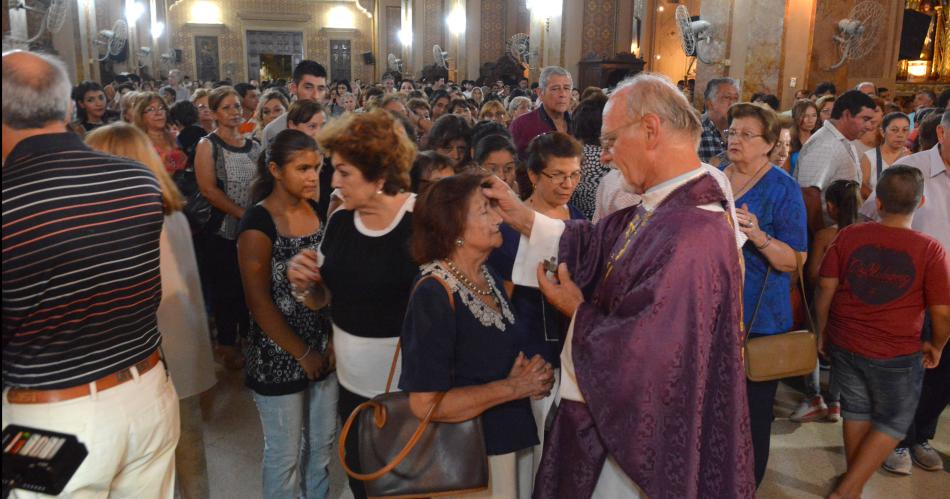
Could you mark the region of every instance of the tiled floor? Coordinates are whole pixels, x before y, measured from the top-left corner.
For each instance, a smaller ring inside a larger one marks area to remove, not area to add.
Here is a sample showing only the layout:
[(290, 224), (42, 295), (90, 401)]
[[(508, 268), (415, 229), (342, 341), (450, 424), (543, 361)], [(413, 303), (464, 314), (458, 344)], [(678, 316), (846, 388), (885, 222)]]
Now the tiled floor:
[[(260, 462), (263, 444), (258, 414), (248, 390), (244, 388), (242, 373), (227, 372), (218, 369), (219, 383), (204, 399), (205, 435), (212, 499), (255, 499), (261, 497), (261, 473)], [(840, 424), (822, 423), (796, 424), (787, 419), (799, 400), (798, 393), (782, 384), (779, 391), (768, 472), (757, 496), (763, 499), (821, 498), (830, 491), (834, 480), (845, 470)], [(927, 472), (915, 468), (912, 477), (900, 477), (881, 471), (874, 475), (865, 490), (864, 499), (934, 499), (950, 497), (950, 411), (945, 411), (941, 419), (937, 438), (931, 444), (943, 454), (945, 471)], [(343, 472), (335, 460), (331, 472), (331, 498), (352, 498), (345, 484)]]

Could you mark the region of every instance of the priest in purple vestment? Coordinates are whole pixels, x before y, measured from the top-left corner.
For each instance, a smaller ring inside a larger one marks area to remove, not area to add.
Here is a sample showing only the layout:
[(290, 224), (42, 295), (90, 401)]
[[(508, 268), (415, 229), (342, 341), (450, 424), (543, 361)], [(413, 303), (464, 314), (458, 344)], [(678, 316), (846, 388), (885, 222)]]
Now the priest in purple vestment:
[[(603, 163), (613, 163), (643, 202), (606, 217), (598, 223), (552, 220), (522, 205), (504, 183), (497, 179), (485, 190), (507, 223), (523, 234), (513, 274), (516, 284), (539, 286), (550, 302), (573, 321), (562, 355), (561, 400), (535, 482), (534, 498), (754, 498), (753, 460), (741, 346), (742, 341), (741, 264), (724, 191), (702, 166), (695, 150), (702, 130), (699, 118), (680, 91), (664, 76), (642, 73), (618, 86), (604, 110)], [(560, 261), (555, 277), (539, 261), (553, 259)]]

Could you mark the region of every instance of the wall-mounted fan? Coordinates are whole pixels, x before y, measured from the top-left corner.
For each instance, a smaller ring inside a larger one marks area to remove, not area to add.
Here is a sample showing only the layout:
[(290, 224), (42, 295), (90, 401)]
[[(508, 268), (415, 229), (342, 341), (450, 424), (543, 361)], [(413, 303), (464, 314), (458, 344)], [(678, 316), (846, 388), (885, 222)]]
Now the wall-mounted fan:
[(442, 50), (443, 49), (437, 44), (433, 46), (433, 55), (435, 64), (439, 67), (447, 70), (449, 68), (448, 61), (448, 53)]
[(403, 64), (401, 59), (397, 58), (394, 54), (390, 53), (387, 58), (388, 70), (391, 72), (401, 73), (403, 70)]
[(517, 33), (511, 37), (507, 43), (507, 52), (510, 57), (523, 66), (528, 66), (530, 57), (530, 36), (524, 33)]
[(98, 53), (97, 60), (103, 61), (110, 57), (116, 57), (121, 53), (127, 42), (129, 33), (127, 22), (123, 19), (118, 19), (113, 25), (111, 30), (100, 30), (95, 41)]
[(883, 6), (876, 1), (864, 0), (855, 5), (849, 14), (848, 18), (838, 21), (834, 39), (841, 57), (838, 62), (828, 68), (828, 70), (834, 70), (844, 65), (847, 60), (856, 60), (867, 56), (876, 45), (882, 34), (882, 21), (886, 16)]
[(16, 41), (27, 43), (31, 43), (37, 40), (47, 30), (52, 33), (58, 33), (62, 28), (69, 11), (69, 4), (68, 0), (8, 0), (8, 9), (15, 10), (23, 9), (28, 12), (37, 14), (42, 16), (42, 20), (39, 24), (39, 30), (32, 36), (27, 36), (27, 39)]
[(688, 57), (695, 57), (705, 64), (713, 64), (717, 63), (706, 56), (704, 47), (708, 47), (712, 41), (712, 33), (713, 31), (711, 23), (697, 18), (694, 20), (690, 15), (685, 5), (678, 5), (675, 11), (675, 15), (683, 49), (685, 53)]

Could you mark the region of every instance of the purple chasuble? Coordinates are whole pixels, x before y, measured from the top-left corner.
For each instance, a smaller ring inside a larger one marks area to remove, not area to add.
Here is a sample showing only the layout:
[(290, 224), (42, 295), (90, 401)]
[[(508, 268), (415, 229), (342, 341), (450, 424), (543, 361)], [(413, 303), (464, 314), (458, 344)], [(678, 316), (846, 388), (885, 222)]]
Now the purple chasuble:
[[(725, 203), (725, 197), (712, 176), (704, 175), (677, 188), (647, 217), (639, 205), (617, 212), (595, 225), (581, 221), (568, 221), (559, 245), (559, 260), (565, 262), (587, 300), (576, 312), (572, 350), (577, 382), (586, 404), (562, 399), (536, 478), (534, 498), (590, 498), (608, 453), (649, 498), (754, 498), (753, 460), (744, 369), (741, 357), (741, 270), (733, 229), (725, 213), (697, 208), (710, 203)], [(625, 249), (630, 227), (637, 219), (641, 222)]]

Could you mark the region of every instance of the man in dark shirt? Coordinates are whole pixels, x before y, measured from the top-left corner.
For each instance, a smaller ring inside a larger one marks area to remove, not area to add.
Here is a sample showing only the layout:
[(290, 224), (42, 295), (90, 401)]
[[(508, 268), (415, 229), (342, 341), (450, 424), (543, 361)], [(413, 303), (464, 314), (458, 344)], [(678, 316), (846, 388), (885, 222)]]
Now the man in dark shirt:
[(572, 121), (568, 110), (571, 103), (571, 92), (573, 85), (571, 74), (563, 68), (555, 66), (549, 66), (542, 70), (540, 76), (540, 99), (542, 104), (536, 109), (518, 117), (510, 124), (510, 130), (521, 159), (525, 160), (527, 156), (527, 149), (532, 139), (547, 132), (556, 131), (570, 133)]
[(162, 197), (157, 180), (143, 164), (92, 151), (64, 126), (69, 115), (70, 82), (62, 62), (50, 56), (17, 51), (2, 54), (2, 203), (3, 385), (6, 390), (2, 405), (2, 422), (75, 435), (90, 452), (64, 490), (64, 495), (89, 493), (122, 497), (173, 497), (174, 453), (179, 434), (178, 397), (160, 359), (156, 311), (160, 300), (159, 243), (163, 219)]

